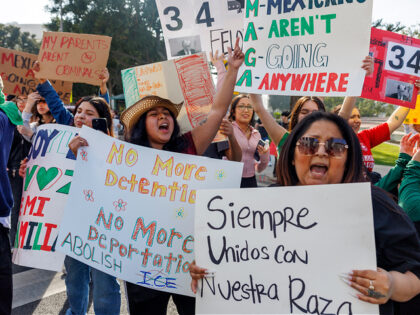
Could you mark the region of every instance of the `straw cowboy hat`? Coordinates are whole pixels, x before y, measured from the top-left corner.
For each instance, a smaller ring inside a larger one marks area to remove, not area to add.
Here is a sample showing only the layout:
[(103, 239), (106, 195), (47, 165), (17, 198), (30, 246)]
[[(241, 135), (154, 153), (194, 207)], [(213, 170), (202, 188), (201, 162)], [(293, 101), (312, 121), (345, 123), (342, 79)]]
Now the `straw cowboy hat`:
[(147, 96), (144, 97), (133, 105), (126, 109), (121, 115), (120, 120), (123, 124), (127, 130), (130, 130), (137, 122), (142, 115), (148, 111), (155, 107), (160, 106), (167, 108), (176, 118), (181, 110), (183, 103), (177, 104), (172, 103), (170, 100), (156, 96)]

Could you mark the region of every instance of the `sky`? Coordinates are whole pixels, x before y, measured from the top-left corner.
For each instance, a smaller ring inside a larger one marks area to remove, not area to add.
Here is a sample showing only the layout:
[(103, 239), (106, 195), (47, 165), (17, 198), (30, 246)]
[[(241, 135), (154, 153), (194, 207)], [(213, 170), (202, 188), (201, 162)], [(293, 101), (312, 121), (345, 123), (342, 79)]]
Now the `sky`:
[[(16, 22), (20, 24), (42, 24), (47, 23), (50, 19), (50, 15), (44, 10), (45, 6), (49, 4), (50, 0), (3, 0), (2, 3), (0, 13), (0, 23), (4, 24), (5, 23)], [(383, 17), (383, 21), (389, 23), (395, 23), (399, 21), (404, 25), (409, 26), (420, 23), (420, 0), (373, 0), (373, 21)], [(356, 18), (354, 23), (357, 23)]]

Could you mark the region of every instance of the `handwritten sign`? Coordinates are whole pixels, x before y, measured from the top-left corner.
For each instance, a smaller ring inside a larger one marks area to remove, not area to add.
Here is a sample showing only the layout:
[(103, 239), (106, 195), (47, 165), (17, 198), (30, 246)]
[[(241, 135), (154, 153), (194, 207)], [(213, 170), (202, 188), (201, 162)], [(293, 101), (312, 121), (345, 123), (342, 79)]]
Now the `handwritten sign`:
[(420, 124), (420, 95), (418, 95), (417, 98), (416, 106), (415, 108), (410, 110), (404, 122), (406, 124)]
[(242, 164), (228, 161), (223, 161), (175, 153), (138, 146), (116, 140), (90, 128), (83, 127), (80, 135), (93, 145), (79, 150), (72, 187), (60, 230), (57, 246), (60, 251), (95, 268), (124, 280), (154, 289), (187, 295), (192, 295), (188, 270), (189, 265), (194, 258), (194, 208), (197, 189), (221, 187), (239, 187), (242, 171)]
[(14, 244), (13, 262), (19, 265), (57, 271), (61, 271), (65, 255), (56, 251), (58, 229), (71, 185), (75, 162), (74, 155), (69, 151), (68, 143), (76, 135), (76, 128), (62, 125), (49, 124), (39, 127), (29, 154), (29, 160), (24, 181), (23, 191), (16, 237)]
[[(4, 83), (4, 91), (6, 94), (17, 95), (27, 95), (36, 91), (36, 87), (39, 82), (35, 77), (35, 74), (32, 70), (34, 62), (39, 58), (36, 55), (4, 48), (0, 47), (0, 63), (1, 67), (0, 74)], [(51, 83), (64, 103), (69, 104), (72, 90), (72, 82), (68, 82), (59, 80), (50, 80)]]
[(101, 81), (99, 76), (106, 66), (109, 54), (111, 43), (111, 37), (105, 36), (82, 34), (59, 32), (44, 32), (42, 43), (38, 58), (41, 66), (40, 72), (36, 73), (36, 77), (43, 78), (57, 79), (74, 82), (86, 83), (94, 85), (100, 85)]
[(244, 1), (226, 0), (213, 0), (209, 1), (201, 0), (156, 0), (163, 31), (168, 59), (200, 52), (214, 52), (217, 50), (221, 53), (227, 53), (227, 48), (234, 46), (236, 38), (239, 37), (242, 41), (243, 35), (243, 15)]
[[(216, 92), (209, 70), (205, 53), (201, 53), (173, 60), (145, 65), (127, 69), (122, 71), (122, 79), (127, 107), (131, 106), (143, 97), (149, 95), (157, 95), (161, 97), (169, 99), (175, 103), (185, 102), (177, 119), (179, 123), (182, 132), (186, 132), (197, 126), (205, 119), (213, 104)], [(216, 141), (226, 139), (222, 136), (219, 136)]]
[[(244, 43), (245, 63), (240, 71), (236, 90), (242, 92), (284, 95), (318, 95), (341, 96), (345, 95), (360, 96), (365, 73), (361, 68), (362, 61), (368, 52), (372, 6), (372, 1), (343, 1), (339, 2), (321, 1), (299, 1), (247, 0), (245, 10)], [(354, 22), (357, 15), (357, 23)]]
[(370, 76), (365, 78), (363, 89), (362, 97), (406, 107), (414, 108), (416, 104), (416, 98), (418, 90), (413, 83), (420, 77), (420, 40), (404, 35), (377, 29), (372, 27), (371, 34), (370, 54), (374, 57), (375, 65), (374, 73)]
[[(201, 283), (196, 298), (196, 314), (288, 314), (292, 313), (331, 314), (378, 314), (378, 306), (363, 302), (354, 297), (355, 291), (343, 281), (344, 275), (354, 269), (376, 269), (375, 246), (370, 184), (357, 184), (248, 189), (208, 190), (198, 191), (197, 198), (195, 222), (196, 241), (195, 248), (197, 264), (215, 273), (213, 277), (205, 278)], [(359, 196), (350, 201), (351, 196)]]

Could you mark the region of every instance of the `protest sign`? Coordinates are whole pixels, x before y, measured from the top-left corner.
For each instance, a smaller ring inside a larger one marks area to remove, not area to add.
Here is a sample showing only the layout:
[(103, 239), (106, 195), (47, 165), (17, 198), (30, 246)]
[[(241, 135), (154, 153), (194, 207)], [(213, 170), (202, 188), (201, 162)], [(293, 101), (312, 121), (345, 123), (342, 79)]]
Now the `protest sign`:
[[(187, 132), (205, 120), (213, 102), (216, 93), (212, 79), (209, 70), (206, 57), (204, 53), (192, 55), (168, 61), (155, 63), (122, 70), (122, 78), (126, 103), (127, 107), (131, 106), (143, 97), (149, 95), (157, 95), (170, 100), (175, 103), (185, 103), (181, 111), (177, 118), (182, 132)], [(215, 141), (224, 140), (225, 138), (219, 134)]]
[(13, 255), (13, 262), (19, 265), (57, 271), (61, 271), (65, 255), (56, 251), (58, 229), (67, 199), (73, 175), (75, 159), (68, 147), (68, 143), (76, 135), (76, 128), (57, 124), (48, 124), (38, 128), (33, 144), (29, 153), (29, 159), (24, 182), (23, 191)]
[(414, 108), (416, 104), (416, 98), (418, 90), (413, 83), (420, 77), (420, 40), (404, 35), (378, 29), (371, 28), (370, 53), (374, 57), (375, 66), (374, 73), (365, 79), (361, 97), (406, 107)]
[(226, 0), (221, 1), (217, 0), (156, 0), (158, 10), (164, 36), (168, 60), (169, 59), (200, 52), (215, 52), (216, 50), (220, 53), (227, 54), (227, 47), (233, 47), (236, 38), (240, 37), (242, 46), (243, 30), (243, 15), (244, 1)]
[(80, 149), (68, 202), (60, 229), (57, 248), (66, 254), (92, 267), (124, 280), (153, 289), (187, 295), (192, 295), (190, 287), (189, 265), (194, 258), (193, 250), (194, 238), (194, 208), (197, 189), (221, 187), (239, 187), (242, 173), (242, 163), (223, 161), (143, 147), (114, 139), (84, 126), (80, 134), (91, 146)]
[(418, 95), (417, 98), (416, 106), (415, 108), (410, 110), (404, 122), (404, 124), (420, 124), (420, 95)]
[(107, 36), (58, 32), (44, 32), (38, 59), (40, 63), (40, 71), (36, 73), (36, 78), (43, 78), (56, 79), (74, 82), (85, 83), (96, 85), (100, 85), (101, 81), (98, 76), (104, 71), (107, 64), (112, 38)]
[(244, 40), (244, 48), (245, 58), (244, 65), (239, 72), (236, 91), (262, 94), (327, 96), (360, 96), (364, 78), (365, 72), (361, 67), (363, 58), (368, 54), (372, 5), (372, 1), (353, 1), (339, 2), (321, 1), (317, 2), (306, 1), (247, 0), (245, 9)]
[[(0, 74), (4, 83), (4, 93), (14, 95), (27, 95), (36, 91), (36, 87), (39, 82), (35, 77), (35, 74), (32, 69), (34, 63), (38, 58), (36, 55), (4, 48), (0, 47), (0, 63), (1, 67)], [(72, 84), (73, 83), (59, 80), (51, 80), (51, 83), (64, 103), (69, 104), (72, 90)]]
[(343, 281), (348, 273), (355, 269), (376, 269), (375, 245), (370, 183), (356, 184), (322, 185), (249, 189), (201, 190), (197, 193), (195, 224), (195, 254), (197, 265), (215, 274), (200, 282), (196, 297), (196, 314), (288, 314), (292, 313), (331, 314), (379, 314), (377, 305), (366, 303), (357, 299), (356, 292)]

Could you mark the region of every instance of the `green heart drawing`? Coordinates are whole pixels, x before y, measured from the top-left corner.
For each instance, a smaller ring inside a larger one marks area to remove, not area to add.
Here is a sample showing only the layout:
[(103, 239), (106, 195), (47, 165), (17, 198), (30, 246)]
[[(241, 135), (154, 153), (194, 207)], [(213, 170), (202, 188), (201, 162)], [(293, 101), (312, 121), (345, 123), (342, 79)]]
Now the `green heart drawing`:
[(47, 171), (45, 167), (41, 167), (38, 172), (36, 178), (37, 178), (37, 182), (40, 190), (41, 191), (56, 178), (59, 173), (61, 173), (58, 168), (54, 167), (50, 167)]

